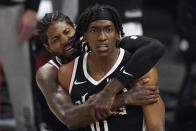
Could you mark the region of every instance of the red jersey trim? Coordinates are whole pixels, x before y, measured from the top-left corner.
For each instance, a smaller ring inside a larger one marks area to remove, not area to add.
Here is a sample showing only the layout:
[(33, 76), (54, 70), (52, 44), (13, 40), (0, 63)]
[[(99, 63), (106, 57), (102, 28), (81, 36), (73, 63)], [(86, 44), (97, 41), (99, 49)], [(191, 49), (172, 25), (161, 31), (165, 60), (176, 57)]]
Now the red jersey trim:
[(71, 82), (73, 75), (74, 68), (75, 62), (75, 60), (74, 60), (72, 69), (71, 78), (69, 82), (68, 90), (68, 92), (70, 88)]
[(49, 61), (48, 64), (49, 64), (55, 67), (55, 69), (59, 70), (59, 68), (54, 64)]

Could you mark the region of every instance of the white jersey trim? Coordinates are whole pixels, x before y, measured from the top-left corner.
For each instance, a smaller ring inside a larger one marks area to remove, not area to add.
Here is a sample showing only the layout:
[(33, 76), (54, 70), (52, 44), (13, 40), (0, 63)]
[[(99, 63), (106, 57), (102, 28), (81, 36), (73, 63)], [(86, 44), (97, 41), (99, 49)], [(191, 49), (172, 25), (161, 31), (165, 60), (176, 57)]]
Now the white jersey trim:
[(75, 77), (78, 64), (79, 57), (77, 57), (76, 59), (75, 57), (73, 71), (72, 72), (71, 79), (69, 87), (69, 94), (71, 94), (72, 89)]
[(116, 69), (120, 64), (124, 56), (125, 52), (125, 50), (121, 48), (120, 49), (120, 53), (116, 62), (106, 75), (100, 80), (98, 81), (95, 80), (88, 74), (87, 69), (87, 59), (88, 53), (86, 53), (83, 59), (83, 68), (84, 74), (87, 80), (89, 80), (93, 85), (97, 85), (102, 82), (102, 81), (116, 70)]
[(147, 131), (146, 128), (146, 123), (144, 118), (143, 116), (143, 120), (142, 131)]
[[(54, 59), (52, 59), (49, 61), (47, 62), (52, 65), (59, 70), (60, 67), (52, 60)], [(62, 65), (62, 63), (60, 59), (56, 56), (55, 58), (60, 65), (61, 67)]]
[(53, 66), (58, 70), (59, 70), (59, 66), (54, 62), (52, 61), (54, 60), (51, 60), (47, 63)]
[(59, 60), (61, 59), (56, 56), (56, 59), (57, 61), (60, 65), (61, 67), (63, 65), (61, 60)]

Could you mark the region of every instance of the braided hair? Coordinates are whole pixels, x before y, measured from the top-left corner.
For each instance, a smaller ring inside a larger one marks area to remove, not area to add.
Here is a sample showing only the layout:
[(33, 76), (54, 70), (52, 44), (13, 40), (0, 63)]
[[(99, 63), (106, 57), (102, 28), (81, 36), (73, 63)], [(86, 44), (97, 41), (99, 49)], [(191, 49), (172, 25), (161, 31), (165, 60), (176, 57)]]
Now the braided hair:
[(52, 13), (46, 13), (44, 17), (39, 21), (38, 20), (37, 30), (41, 40), (43, 44), (48, 44), (48, 38), (46, 33), (50, 25), (51, 25), (56, 22), (63, 21), (64, 21), (71, 26), (74, 27), (74, 25), (72, 21), (71, 21), (69, 17), (61, 13), (61, 12), (56, 11)]
[(82, 13), (77, 21), (77, 26), (75, 34), (73, 37), (73, 43), (78, 44), (77, 46), (82, 46), (82, 43), (84, 43), (83, 39), (80, 38), (84, 36), (82, 35), (87, 31), (89, 24), (93, 21), (91, 20), (96, 19), (97, 13), (104, 9), (105, 10), (107, 10), (113, 18), (113, 19), (112, 23), (113, 22), (116, 29), (119, 35), (120, 34), (123, 38), (124, 34), (123, 29), (120, 16), (117, 10), (111, 6), (107, 5), (99, 5), (97, 4), (93, 6), (88, 8)]

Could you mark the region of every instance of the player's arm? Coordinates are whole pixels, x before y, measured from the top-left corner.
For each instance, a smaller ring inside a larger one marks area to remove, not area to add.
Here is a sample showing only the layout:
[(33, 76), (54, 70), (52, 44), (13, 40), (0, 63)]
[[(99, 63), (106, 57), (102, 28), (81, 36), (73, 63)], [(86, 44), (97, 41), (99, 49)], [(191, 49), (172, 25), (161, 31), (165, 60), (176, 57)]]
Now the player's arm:
[[(160, 41), (159, 41), (155, 39), (143, 36), (127, 36), (121, 40), (119, 46), (130, 52), (132, 55), (125, 65), (124, 64), (124, 68), (117, 74), (115, 78), (121, 83), (124, 85), (123, 87), (127, 87), (130, 83), (132, 83), (137, 79), (141, 77), (149, 71), (159, 60), (163, 55), (164, 53), (165, 48)], [(120, 87), (119, 85), (119, 88), (116, 88), (118, 90), (113, 90), (112, 88), (113, 91), (118, 92), (122, 89), (122, 86)], [(113, 87), (114, 89), (115, 87), (115, 86)], [(131, 74), (129, 75), (126, 74)]]
[[(94, 107), (91, 102), (93, 101), (93, 98), (84, 103), (80, 105), (75, 105), (71, 103), (70, 97), (66, 91), (61, 88), (61, 92), (59, 93), (59, 97), (57, 98), (60, 102), (59, 101), (60, 106), (62, 106), (61, 114), (55, 113), (58, 112), (58, 109), (53, 111), (61, 121), (70, 128), (73, 129), (85, 126), (98, 120), (102, 120), (106, 118), (112, 114), (105, 114), (97, 116), (96, 116)], [(67, 89), (68, 89), (70, 78), (71, 80), (71, 75), (72, 67), (73, 63), (70, 64), (62, 66), (58, 74), (59, 82), (61, 85), (63, 87)], [(149, 94), (143, 93), (145, 92), (141, 93), (142, 88), (138, 91), (137, 89), (129, 93), (130, 98), (132, 94), (136, 94), (132, 97), (132, 101), (140, 101), (144, 102), (141, 100), (137, 97), (141, 95), (146, 96)], [(114, 109), (116, 109), (121, 106), (124, 105), (124, 101), (120, 98), (124, 98), (123, 97), (119, 97), (119, 99), (114, 102), (116, 104), (112, 105), (113, 110)], [(146, 100), (146, 103), (152, 102), (156, 102), (154, 101), (150, 101)]]
[[(92, 113), (93, 113), (92, 106), (89, 101), (83, 104), (79, 105), (75, 105), (72, 101), (67, 89), (67, 86), (70, 79), (71, 73), (71, 71), (73, 63), (71, 62), (61, 68), (58, 74), (58, 70), (56, 69), (52, 66), (48, 64), (45, 65), (40, 68), (36, 73), (36, 80), (39, 87), (45, 98), (50, 109), (58, 119), (70, 129), (74, 129), (89, 125), (91, 123), (96, 121), (97, 120)], [(59, 74), (59, 80), (62, 87), (58, 84), (58, 76)], [(100, 119), (104, 119), (106, 118), (102, 118)]]
[[(89, 101), (83, 104), (79, 105), (77, 105), (73, 104), (70, 96), (65, 88), (67, 89), (68, 82), (70, 81), (71, 71), (72, 63), (69, 64), (64, 66), (60, 69), (59, 74), (59, 79), (62, 86), (63, 87), (59, 86), (58, 81), (58, 70), (56, 69), (52, 66), (48, 64), (47, 64), (43, 66), (37, 71), (36, 76), (36, 80), (39, 87), (45, 97), (50, 109), (61, 122), (71, 129), (74, 129), (89, 125), (91, 123), (96, 121), (97, 120), (102, 120), (109, 116), (108, 115), (95, 117), (94, 109), (93, 109), (91, 104)], [(121, 101), (120, 100), (116, 106), (119, 107), (122, 105)]]
[[(165, 107), (163, 102), (160, 96), (159, 95), (158, 101), (156, 103), (148, 105), (143, 106), (142, 109), (143, 107), (144, 116), (146, 124), (147, 131), (164, 131), (165, 119)], [(146, 78), (150, 78), (150, 81), (144, 85), (157, 85), (158, 80), (158, 76), (157, 71), (154, 67), (153, 69), (151, 69), (148, 73), (144, 75), (141, 79)]]
[(63, 88), (58, 85), (58, 70), (51, 65), (47, 64), (46, 64), (40, 68), (39, 69), (36, 73), (36, 81), (41, 91), (45, 97), (45, 98), (50, 109), (62, 123), (63, 123), (65, 115), (64, 109), (69, 108), (67, 107), (72, 107), (72, 101), (69, 95)]
[[(141, 77), (145, 74), (152, 68), (155, 66), (155, 65), (163, 55), (165, 50), (165, 48), (161, 42), (155, 39), (143, 36), (128, 36), (124, 38), (123, 38), (120, 43), (120, 47), (121, 47), (130, 52), (132, 55), (125, 65), (123, 71), (118, 73), (117, 78), (125, 87), (137, 79)], [(130, 74), (133, 76), (127, 75), (126, 74), (122, 72), (125, 71)]]
[[(96, 113), (98, 114), (102, 114), (102, 112), (106, 113), (104, 112), (110, 113), (111, 105), (112, 105), (114, 100), (117, 93), (129, 84), (131, 83), (146, 73), (154, 66), (164, 53), (164, 46), (157, 40), (151, 38), (139, 36), (134, 36), (130, 37), (126, 37), (120, 42), (120, 46), (132, 53), (132, 57), (130, 58), (124, 67), (124, 69), (116, 75), (116, 77), (110, 81), (102, 91), (96, 97), (94, 103), (94, 108), (96, 109)], [(125, 71), (126, 73), (123, 72)]]
[[(64, 104), (63, 109), (63, 114), (62, 116), (61, 113), (59, 118), (57, 113), (57, 116), (67, 127), (71, 129), (75, 129), (89, 125), (94, 122), (97, 121), (98, 119), (96, 119), (94, 113), (94, 109), (92, 105), (90, 100), (86, 102), (79, 105), (73, 104), (71, 101), (71, 99), (68, 93), (69, 83), (70, 82), (73, 65), (73, 62), (70, 63), (65, 65), (61, 67), (58, 73), (58, 78), (59, 84), (67, 91), (64, 91), (64, 94), (61, 94), (62, 96), (61, 100), (67, 101), (61, 104)], [(107, 117), (103, 117), (99, 119), (99, 120), (102, 120), (106, 118)], [(66, 94), (66, 98), (65, 96)], [(61, 97), (60, 95), (59, 97)]]
[[(64, 112), (62, 116), (61, 121), (70, 128), (77, 128), (85, 126), (90, 124), (98, 120), (102, 120), (107, 118), (107, 117), (111, 115), (111, 114), (104, 113), (106, 114), (95, 114), (95, 109), (93, 105), (92, 106), (93, 97), (89, 98), (92, 100), (89, 100), (86, 102), (80, 105), (74, 105), (70, 102), (70, 96), (68, 97), (61, 97), (61, 99), (59, 100), (66, 101), (67, 98), (69, 100), (68, 103), (70, 103), (67, 107), (65, 102), (64, 110), (61, 112)], [(154, 99), (148, 100), (141, 100), (141, 96), (140, 98), (141, 94), (143, 99), (144, 97), (142, 96), (148, 96), (150, 95), (145, 92), (147, 90), (151, 90), (151, 87), (147, 89), (137, 86), (140, 88), (133, 88), (133, 90), (129, 92), (126, 98), (131, 98), (131, 101), (130, 99), (129, 104), (134, 104), (137, 100), (139, 104), (140, 103), (148, 104), (153, 102), (154, 104), (155, 100)], [(70, 65), (64, 65), (64, 66), (60, 68), (60, 70), (58, 74), (59, 82), (61, 85), (63, 87), (67, 89), (68, 89), (70, 78), (71, 80), (71, 74), (72, 68), (68, 67)], [(123, 105), (125, 105), (127, 101), (124, 101), (123, 96), (118, 96), (112, 106), (113, 109), (117, 109)], [(67, 94), (68, 95), (66, 90), (63, 95)]]

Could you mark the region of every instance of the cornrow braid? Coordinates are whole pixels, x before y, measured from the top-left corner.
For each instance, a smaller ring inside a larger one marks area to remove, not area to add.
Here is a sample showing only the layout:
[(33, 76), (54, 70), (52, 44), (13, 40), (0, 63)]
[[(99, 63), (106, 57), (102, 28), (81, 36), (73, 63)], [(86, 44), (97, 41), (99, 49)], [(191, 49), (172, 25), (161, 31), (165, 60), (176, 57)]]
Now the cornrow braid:
[[(123, 37), (124, 35), (123, 29), (120, 16), (117, 10), (111, 6), (107, 5), (99, 5), (97, 4), (93, 6), (86, 9), (79, 17), (77, 21), (77, 26), (75, 34), (73, 37), (73, 42), (76, 44), (80, 44), (76, 46), (81, 46), (83, 42), (83, 39), (80, 38), (84, 36), (82, 35), (86, 32), (91, 21), (93, 19), (97, 16), (97, 14), (100, 10), (105, 9), (110, 12), (110, 13), (112, 16), (114, 20), (113, 22), (115, 27), (116, 28), (118, 33)], [(80, 39), (80, 43), (79, 41)]]
[(61, 13), (61, 12), (56, 11), (52, 13), (46, 13), (44, 17), (39, 21), (38, 20), (37, 31), (43, 44), (48, 44), (48, 39), (46, 33), (50, 25), (51, 25), (56, 22), (62, 21), (66, 21), (65, 22), (73, 27), (74, 27), (74, 25), (72, 21), (71, 21), (69, 17)]

